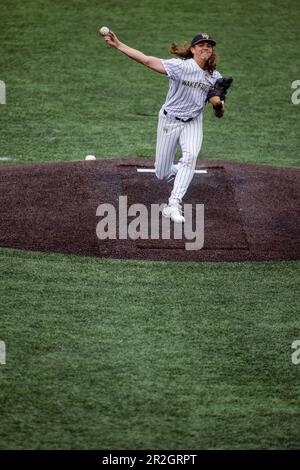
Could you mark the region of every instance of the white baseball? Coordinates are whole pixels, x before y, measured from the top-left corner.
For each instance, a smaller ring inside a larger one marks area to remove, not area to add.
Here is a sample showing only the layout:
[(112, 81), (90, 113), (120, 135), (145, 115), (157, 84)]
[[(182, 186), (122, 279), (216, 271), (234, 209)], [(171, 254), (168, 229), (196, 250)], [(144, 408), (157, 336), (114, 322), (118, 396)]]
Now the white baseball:
[(96, 160), (96, 157), (93, 155), (87, 155), (85, 158), (85, 160)]
[(108, 35), (110, 31), (108, 27), (104, 26), (102, 27), (101, 27), (99, 31), (102, 36)]

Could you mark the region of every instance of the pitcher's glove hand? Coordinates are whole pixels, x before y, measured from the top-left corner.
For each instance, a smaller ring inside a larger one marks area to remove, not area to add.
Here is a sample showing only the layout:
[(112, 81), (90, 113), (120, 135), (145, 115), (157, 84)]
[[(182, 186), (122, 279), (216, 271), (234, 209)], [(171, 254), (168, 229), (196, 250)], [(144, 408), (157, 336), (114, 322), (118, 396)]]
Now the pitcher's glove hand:
[(224, 102), (227, 91), (231, 85), (233, 78), (231, 77), (223, 77), (218, 79), (217, 79), (213, 87), (208, 91), (207, 100), (208, 102), (212, 97), (216, 96), (219, 96), (222, 102), (223, 100)]

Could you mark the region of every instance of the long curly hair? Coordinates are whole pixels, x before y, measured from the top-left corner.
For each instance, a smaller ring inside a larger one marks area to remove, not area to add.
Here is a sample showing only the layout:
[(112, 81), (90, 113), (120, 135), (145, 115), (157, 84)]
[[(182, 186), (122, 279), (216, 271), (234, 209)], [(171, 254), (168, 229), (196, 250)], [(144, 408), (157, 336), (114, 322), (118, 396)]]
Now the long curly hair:
[[(180, 47), (177, 43), (173, 42), (170, 48), (170, 52), (180, 58), (185, 59), (193, 58), (193, 54), (191, 50), (191, 46), (192, 47), (190, 43), (186, 42), (181, 46)], [(204, 68), (209, 74), (212, 74), (215, 69), (216, 69), (218, 60), (218, 57), (214, 48), (213, 46), (212, 50), (212, 54), (211, 57), (207, 60), (205, 65)]]

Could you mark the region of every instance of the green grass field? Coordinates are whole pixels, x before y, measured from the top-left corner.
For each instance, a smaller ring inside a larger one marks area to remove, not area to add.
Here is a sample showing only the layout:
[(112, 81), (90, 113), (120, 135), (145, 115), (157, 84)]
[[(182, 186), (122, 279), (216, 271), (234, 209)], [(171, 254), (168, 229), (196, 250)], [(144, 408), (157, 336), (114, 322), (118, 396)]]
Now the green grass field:
[[(7, 351), (6, 364), (0, 366), (0, 449), (291, 449), (300, 447), (300, 365), (292, 365), (291, 343), (300, 337), (299, 310), (299, 262), (257, 263), (189, 263), (117, 261), (0, 249), (0, 340), (5, 341)], [(299, 132), (300, 106), (293, 105), (291, 83), (300, 78), (299, 29), (300, 8), (297, 0), (279, 1), (239, 0), (198, 2), (173, 0), (73, 1), (55, 0), (2, 0), (0, 78), (6, 85), (7, 104), (0, 106), (0, 157), (10, 157), (16, 163), (81, 160), (90, 152), (99, 158), (154, 155), (157, 114), (167, 92), (168, 81), (106, 46), (96, 35), (97, 27), (106, 23), (124, 41), (150, 55), (170, 57), (168, 50), (170, 42), (187, 40), (200, 31), (207, 31), (217, 39), (220, 58), (220, 72), (236, 79), (228, 95), (226, 117), (218, 122), (206, 108), (202, 158), (231, 160), (299, 168)]]

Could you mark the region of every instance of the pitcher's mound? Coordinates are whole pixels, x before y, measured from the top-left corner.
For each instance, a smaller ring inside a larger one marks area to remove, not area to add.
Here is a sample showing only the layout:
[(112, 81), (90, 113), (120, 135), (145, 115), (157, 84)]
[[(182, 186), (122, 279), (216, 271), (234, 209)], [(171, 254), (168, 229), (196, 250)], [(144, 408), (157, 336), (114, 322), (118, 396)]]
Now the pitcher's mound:
[[(197, 250), (186, 250), (186, 239), (175, 239), (172, 229), (170, 239), (154, 239), (149, 232), (149, 239), (143, 238), (133, 240), (119, 233), (119, 196), (127, 196), (128, 209), (132, 204), (143, 204), (150, 212), (151, 205), (166, 203), (172, 187), (169, 183), (158, 181), (153, 173), (138, 173), (136, 168), (153, 168), (153, 158), (128, 158), (80, 162), (4, 166), (0, 168), (1, 191), (0, 196), (0, 246), (22, 249), (102, 257), (146, 259), (152, 260), (205, 261), (284, 260), (300, 260), (299, 220), (300, 216), (299, 194), (300, 180), (300, 170), (237, 163), (225, 161), (203, 161), (197, 168), (207, 168), (207, 174), (195, 175), (184, 200), (194, 208), (198, 204), (204, 204), (204, 246)], [(110, 204), (117, 216), (116, 227), (117, 239), (99, 240), (96, 234), (96, 227), (101, 218), (95, 214), (100, 204)], [(135, 218), (129, 215), (128, 224)]]

